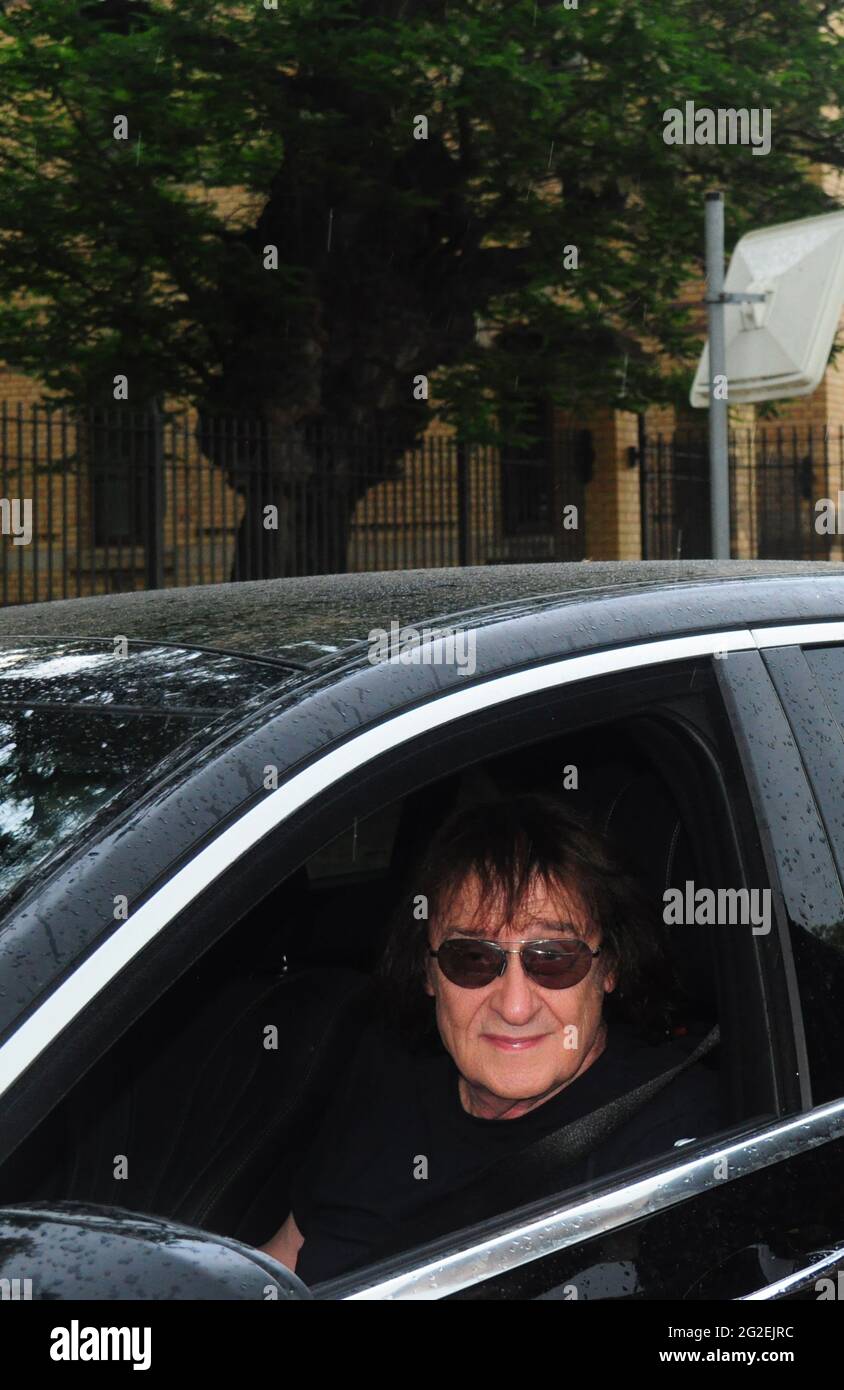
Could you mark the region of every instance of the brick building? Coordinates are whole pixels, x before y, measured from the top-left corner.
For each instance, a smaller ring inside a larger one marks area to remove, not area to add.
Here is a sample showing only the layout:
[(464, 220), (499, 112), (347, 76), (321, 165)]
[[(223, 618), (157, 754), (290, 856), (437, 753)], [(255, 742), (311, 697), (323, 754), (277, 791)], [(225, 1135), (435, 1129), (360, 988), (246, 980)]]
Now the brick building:
[[(699, 438), (682, 457), (670, 452), (654, 493), (642, 485), (642, 444), (650, 467), (679, 432), (705, 427), (704, 413), (655, 407), (643, 415), (606, 408), (577, 419), (549, 407), (544, 412), (546, 444), (538, 457), (501, 458), (495, 450), (470, 450), (461, 461), (452, 430), (436, 420), (436, 381), (432, 381), (431, 424), (420, 449), (406, 455), (398, 478), (373, 483), (354, 508), (345, 557), (349, 570), (420, 567), (432, 564), (489, 564), (528, 559), (629, 559), (705, 553), (700, 484), (706, 461)], [(237, 529), (246, 504), (243, 495), (200, 452), (193, 434), (195, 414), (185, 402), (166, 401), (183, 414), (163, 431), (162, 524), (156, 579), (151, 581), (145, 533), (147, 494), (127, 488), (118, 459), (101, 459), (65, 420), (50, 420), (49, 395), (35, 381), (0, 365), (0, 496), (32, 498), (33, 539), (25, 546), (3, 536), (2, 602), (192, 582), (218, 582), (231, 577)], [(731, 423), (738, 431), (733, 552), (738, 557), (778, 553), (844, 558), (841, 537), (819, 543), (813, 528), (812, 500), (843, 489), (844, 363), (830, 365), (817, 392), (782, 409), (775, 423), (764, 423), (752, 406), (731, 410)], [(227, 218), (248, 215), (238, 190), (203, 190)], [(792, 453), (788, 470), (771, 464), (770, 432), (780, 433)], [(677, 524), (678, 493), (694, 484), (686, 528)], [(652, 521), (665, 507), (673, 518), (664, 534)], [(701, 298), (700, 285), (689, 287), (689, 297)], [(795, 492), (784, 510), (783, 496)], [(800, 475), (799, 497), (792, 483)]]

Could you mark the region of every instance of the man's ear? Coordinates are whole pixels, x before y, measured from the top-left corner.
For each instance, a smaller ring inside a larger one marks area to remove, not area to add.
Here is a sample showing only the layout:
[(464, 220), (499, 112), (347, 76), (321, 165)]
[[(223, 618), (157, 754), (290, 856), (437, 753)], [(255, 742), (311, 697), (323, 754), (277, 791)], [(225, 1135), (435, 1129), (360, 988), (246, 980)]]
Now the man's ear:
[(434, 998), (436, 992), (432, 982), (432, 967), (436, 966), (432, 957), (426, 957), (424, 973), (424, 987), (425, 993)]
[(436, 961), (426, 950), (424, 968), (424, 981), (423, 979), (425, 993), (435, 998), (436, 992), (433, 982), (434, 971), (438, 968)]

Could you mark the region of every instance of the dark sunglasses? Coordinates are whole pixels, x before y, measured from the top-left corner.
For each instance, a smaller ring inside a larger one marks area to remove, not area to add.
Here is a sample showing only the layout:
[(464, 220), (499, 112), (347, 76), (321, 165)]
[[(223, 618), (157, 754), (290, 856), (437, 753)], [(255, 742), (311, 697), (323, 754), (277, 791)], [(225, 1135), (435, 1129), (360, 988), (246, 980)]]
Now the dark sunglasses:
[(449, 981), (463, 988), (483, 988), (505, 972), (508, 954), (518, 954), (527, 975), (538, 984), (550, 989), (567, 989), (581, 982), (590, 971), (593, 959), (600, 953), (601, 947), (593, 950), (582, 940), (531, 940), (505, 947), (494, 941), (471, 938), (449, 938), (437, 950), (429, 949), (429, 955), (437, 959), (440, 969)]

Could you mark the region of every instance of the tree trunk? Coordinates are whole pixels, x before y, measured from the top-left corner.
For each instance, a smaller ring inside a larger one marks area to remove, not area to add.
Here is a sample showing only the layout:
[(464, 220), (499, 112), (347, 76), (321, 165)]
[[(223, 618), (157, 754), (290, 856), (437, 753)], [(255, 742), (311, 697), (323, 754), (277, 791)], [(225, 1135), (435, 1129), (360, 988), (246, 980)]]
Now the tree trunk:
[(327, 438), (301, 424), (269, 425), (264, 418), (225, 419), (201, 411), (196, 431), (199, 447), (224, 473), (229, 484), (243, 500), (243, 510), (237, 531), (231, 581), (301, 575), (345, 572), (351, 517), (357, 502), (370, 486), (395, 472), (397, 450), (381, 452), (365, 471), (356, 469), (354, 451), (344, 444), (342, 432), (334, 432)]

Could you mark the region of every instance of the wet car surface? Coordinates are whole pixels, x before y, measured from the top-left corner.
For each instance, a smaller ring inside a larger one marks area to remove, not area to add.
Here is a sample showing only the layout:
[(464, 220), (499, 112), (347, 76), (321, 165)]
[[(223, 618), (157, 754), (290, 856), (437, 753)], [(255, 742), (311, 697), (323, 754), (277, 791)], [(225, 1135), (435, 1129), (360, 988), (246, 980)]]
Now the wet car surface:
[[(609, 807), (634, 773), (637, 797), (653, 795), (652, 826), (666, 809), (666, 844), (681, 822), (692, 846), (723, 835), (723, 869), (771, 891), (777, 922), (768, 937), (725, 937), (714, 953), (718, 987), (700, 991), (700, 1026), (721, 1022), (720, 1072), (728, 1099), (723, 1132), (702, 1146), (582, 1191), (568, 1191), (415, 1247), (317, 1289), (317, 1296), (337, 1298), (569, 1298), (671, 1298), (816, 1297), (816, 1279), (844, 1267), (844, 1078), (833, 1017), (842, 1015), (844, 708), (844, 564), (691, 561), (527, 566), (284, 580), (51, 603), (0, 612), (0, 721), (5, 721), (3, 910), (0, 933), (0, 1276), (13, 1278), (22, 1230), (36, 1253), (45, 1297), (75, 1297), (66, 1271), (48, 1294), (56, 1220), (78, 1255), (99, 1231), (98, 1297), (114, 1297), (119, 1245), (145, 1240), (142, 1213), (115, 1200), (107, 1179), (70, 1207), (67, 1175), (32, 1161), (90, 1067), (96, 1075), (163, 999), (253, 920), (305, 869), (314, 903), (344, 882), (328, 852), (348, 828), (392, 805), (413, 808), (457, 770), (492, 766), (529, 748), (586, 747)], [(231, 1200), (244, 1154), (231, 1154), (193, 1205), (180, 1193), (154, 1219), (198, 1232), (180, 1297), (211, 1297), (252, 1297), (228, 1256), (249, 1261), (255, 1214)], [(372, 660), (371, 632), (392, 625), (472, 632), (473, 672), (450, 663)], [(299, 1009), (320, 970), (318, 931), (269, 976)], [(392, 891), (393, 841), (379, 828), (366, 868), (342, 866), (352, 892)], [(625, 752), (623, 720), (640, 729), (649, 764), (618, 772), (601, 740)], [(172, 1297), (173, 1274), (150, 1258), (138, 1297)], [(261, 1288), (268, 1268), (291, 1297), (309, 1297), (304, 1284), (252, 1250)], [(370, 961), (349, 958), (350, 978), (336, 981), (349, 1017)], [(307, 1128), (323, 1099), (296, 1090), (294, 1108)], [(310, 1018), (338, 1016), (335, 997), (316, 992)], [(698, 790), (696, 758), (712, 765), (713, 787)], [(622, 828), (635, 838), (643, 820), (634, 803)], [(244, 1119), (244, 1153), (261, 1149)], [(708, 937), (694, 944), (710, 969)], [(712, 1177), (725, 1153), (729, 1181)], [(651, 792), (655, 769), (666, 785)]]

